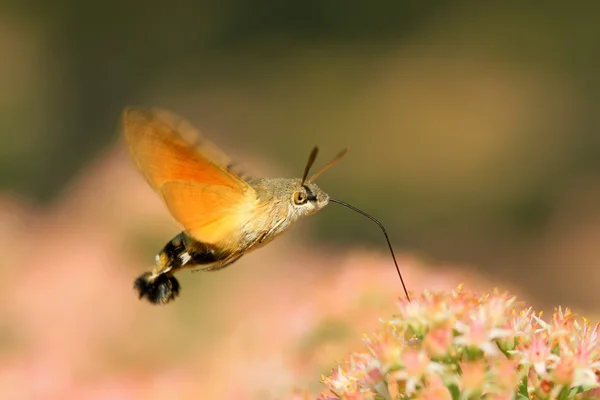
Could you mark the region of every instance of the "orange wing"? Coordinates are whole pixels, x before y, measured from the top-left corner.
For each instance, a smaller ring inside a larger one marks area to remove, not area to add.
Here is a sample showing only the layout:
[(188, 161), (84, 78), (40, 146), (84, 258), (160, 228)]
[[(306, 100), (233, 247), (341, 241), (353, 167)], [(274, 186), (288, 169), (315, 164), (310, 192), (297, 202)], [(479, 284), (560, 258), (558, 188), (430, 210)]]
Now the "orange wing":
[(253, 217), (252, 212), (257, 202), (256, 193), (252, 187), (226, 167), (232, 162), (219, 148), (203, 137), (186, 121), (166, 111), (160, 110), (145, 110), (128, 108), (123, 113), (123, 129), (133, 158), (148, 182), (162, 197), (171, 213), (189, 235), (201, 242), (215, 244), (223, 240), (239, 229)]
[(165, 202), (175, 219), (188, 228), (186, 232), (191, 236), (204, 243), (218, 244), (223, 243), (237, 232), (240, 232), (243, 226), (252, 219), (257, 202), (249, 196), (243, 197), (240, 202), (240, 193), (229, 187), (178, 182), (166, 182), (161, 191)]

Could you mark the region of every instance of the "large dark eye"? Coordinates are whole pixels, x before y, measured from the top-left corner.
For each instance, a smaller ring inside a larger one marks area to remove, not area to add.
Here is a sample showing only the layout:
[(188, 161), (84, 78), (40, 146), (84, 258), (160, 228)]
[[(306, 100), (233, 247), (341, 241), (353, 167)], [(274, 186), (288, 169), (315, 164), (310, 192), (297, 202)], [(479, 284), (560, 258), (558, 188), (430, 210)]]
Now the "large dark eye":
[(293, 200), (296, 205), (301, 205), (306, 203), (308, 199), (308, 197), (305, 192), (297, 191), (299, 192), (295, 192), (293, 196)]

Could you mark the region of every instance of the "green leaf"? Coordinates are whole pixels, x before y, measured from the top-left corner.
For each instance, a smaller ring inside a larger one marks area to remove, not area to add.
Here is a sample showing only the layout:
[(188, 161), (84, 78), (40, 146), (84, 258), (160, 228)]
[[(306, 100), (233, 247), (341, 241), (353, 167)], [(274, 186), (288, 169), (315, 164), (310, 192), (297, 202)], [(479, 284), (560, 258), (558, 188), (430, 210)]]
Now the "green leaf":
[(577, 386), (570, 389), (570, 391), (568, 391), (568, 397), (565, 398), (572, 398), (576, 396), (577, 394), (582, 393), (588, 390), (581, 386)]
[(460, 398), (460, 392), (459, 388), (455, 385), (449, 385), (448, 388), (452, 396), (452, 399), (455, 400), (459, 400)]
[(523, 396), (525, 399), (529, 399), (528, 394), (528, 385), (527, 376), (525, 376), (521, 382), (520, 386), (519, 384), (519, 389), (518, 394), (519, 396)]
[(569, 392), (569, 388), (565, 387), (560, 392), (558, 396), (558, 400), (565, 400), (571, 397)]
[(560, 351), (559, 346), (555, 346), (552, 350), (552, 354), (559, 356), (560, 356)]

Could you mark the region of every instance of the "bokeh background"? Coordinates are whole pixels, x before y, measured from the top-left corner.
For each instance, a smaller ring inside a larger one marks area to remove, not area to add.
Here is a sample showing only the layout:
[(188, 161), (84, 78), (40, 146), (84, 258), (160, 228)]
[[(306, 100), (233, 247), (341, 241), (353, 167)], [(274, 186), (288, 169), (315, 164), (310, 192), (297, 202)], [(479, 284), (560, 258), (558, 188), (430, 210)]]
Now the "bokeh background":
[(521, 2), (485, 3), (393, 1), (378, 2), (241, 0), (164, 2), (36, 0), (0, 3), (0, 386), (6, 399), (278, 399), (297, 386), (318, 392), (320, 373), (327, 373), (337, 360), (360, 345), (360, 335), (378, 327), (378, 316), (388, 316), (402, 291), (380, 231), (363, 217), (335, 205), (295, 226), (287, 235), (219, 273), (181, 273), (182, 297), (167, 307), (154, 307), (136, 298), (131, 281), (152, 265), (155, 254), (179, 229), (129, 160), (116, 126), (125, 105), (160, 106), (184, 115), (256, 176), (299, 177), (311, 147), (319, 144), (324, 162), (348, 144), (351, 154), (318, 180), (331, 195), (367, 210), (386, 224), (410, 290), (450, 288), (461, 282), (473, 289), (506, 288), (542, 310), (565, 304), (593, 318), (599, 314), (600, 247), (600, 3), (568, 4), (555, 0), (532, 6)]

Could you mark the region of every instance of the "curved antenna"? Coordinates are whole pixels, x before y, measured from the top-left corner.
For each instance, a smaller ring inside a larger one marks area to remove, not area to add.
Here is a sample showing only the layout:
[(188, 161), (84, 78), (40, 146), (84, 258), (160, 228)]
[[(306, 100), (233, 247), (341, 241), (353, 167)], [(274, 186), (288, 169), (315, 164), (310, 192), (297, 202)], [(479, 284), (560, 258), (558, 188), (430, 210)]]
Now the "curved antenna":
[(378, 225), (381, 229), (385, 237), (393, 259), (396, 269), (404, 290), (407, 299), (410, 303), (410, 297), (405, 284), (398, 265), (394, 252), (387, 233), (382, 223), (367, 213), (349, 204), (342, 201), (330, 198), (329, 201), (342, 205), (368, 218)]
[(316, 178), (322, 174), (323, 172), (331, 167), (341, 160), (347, 153), (348, 152), (348, 148), (346, 147), (339, 153), (328, 163), (325, 165), (318, 171), (312, 176), (310, 178), (308, 181), (310, 183), (314, 182)]
[(305, 182), (309, 172), (317, 156), (318, 152), (318, 148), (316, 145), (311, 152), (308, 159), (303, 176), (301, 185), (303, 185)]

